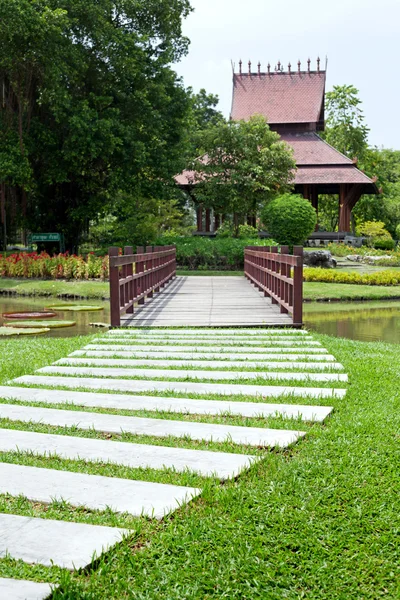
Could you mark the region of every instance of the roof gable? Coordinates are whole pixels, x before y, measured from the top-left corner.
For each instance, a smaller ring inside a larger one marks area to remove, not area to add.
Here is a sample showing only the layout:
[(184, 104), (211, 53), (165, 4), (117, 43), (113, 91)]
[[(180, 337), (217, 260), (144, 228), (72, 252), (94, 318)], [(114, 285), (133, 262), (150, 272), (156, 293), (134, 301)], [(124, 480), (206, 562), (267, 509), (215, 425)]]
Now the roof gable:
[(275, 73), (241, 73), (233, 75), (233, 94), (231, 120), (248, 120), (253, 114), (260, 114), (264, 116), (270, 125), (307, 124), (317, 124), (323, 120), (323, 113), (326, 75), (325, 71), (305, 71), (284, 73), (279, 71)]

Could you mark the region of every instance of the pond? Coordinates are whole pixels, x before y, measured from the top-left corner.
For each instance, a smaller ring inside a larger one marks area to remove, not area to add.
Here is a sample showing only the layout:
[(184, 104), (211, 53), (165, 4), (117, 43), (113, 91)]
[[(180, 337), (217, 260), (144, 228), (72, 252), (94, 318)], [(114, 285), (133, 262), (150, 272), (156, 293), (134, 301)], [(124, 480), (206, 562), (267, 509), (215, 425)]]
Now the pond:
[(90, 323), (96, 322), (109, 323), (109, 303), (96, 300), (75, 300), (67, 301), (54, 298), (46, 298), (16, 297), (4, 296), (0, 298), (0, 325), (3, 325), (4, 321), (2, 313), (9, 312), (43, 310), (47, 307), (56, 304), (82, 304), (87, 305), (100, 306), (104, 309), (100, 311), (75, 312), (71, 311), (54, 311), (58, 315), (52, 319), (61, 320), (75, 321), (76, 325), (69, 327), (56, 328), (51, 330), (43, 335), (47, 337), (67, 337), (91, 334), (106, 330), (90, 326)]
[(304, 318), (305, 326), (311, 330), (333, 336), (363, 341), (381, 341), (393, 343), (400, 343), (400, 302), (396, 301), (387, 302), (351, 302), (329, 303), (308, 303), (304, 305)]

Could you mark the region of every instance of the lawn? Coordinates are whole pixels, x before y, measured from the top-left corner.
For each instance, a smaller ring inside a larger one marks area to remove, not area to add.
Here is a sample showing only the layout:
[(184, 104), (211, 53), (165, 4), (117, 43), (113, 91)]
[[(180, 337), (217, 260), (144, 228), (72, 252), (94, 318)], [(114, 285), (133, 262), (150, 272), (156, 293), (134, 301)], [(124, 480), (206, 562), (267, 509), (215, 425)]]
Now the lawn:
[[(365, 343), (314, 335), (343, 364), (350, 377), (349, 392), (344, 400), (334, 400), (335, 411), (324, 425), (312, 425), (306, 438), (288, 451), (264, 453), (264, 459), (234, 481), (220, 485), (208, 482), (202, 495), (161, 522), (143, 519), (132, 521), (121, 515), (116, 522), (135, 528), (131, 539), (114, 548), (96, 567), (84, 573), (71, 574), (60, 569), (26, 565), (8, 558), (0, 559), (0, 576), (20, 576), (62, 583), (54, 598), (68, 600), (134, 599), (203, 600), (210, 598), (292, 600), (300, 598), (332, 600), (398, 598), (400, 593), (398, 528), (399, 500), (398, 478), (399, 466), (398, 434), (400, 422), (400, 346), (380, 343)], [(87, 343), (90, 337), (61, 339), (21, 339), (4, 342), (1, 365), (1, 382), (50, 363)], [(3, 498), (0, 510), (45, 516), (46, 508), (39, 504)], [(71, 519), (109, 524), (116, 516), (75, 509)], [(70, 508), (62, 505), (49, 508), (51, 518), (67, 518)], [(72, 468), (65, 463), (57, 468)]]
[[(0, 295), (15, 294), (25, 296), (36, 296), (84, 299), (109, 299), (109, 282), (93, 281), (24, 280), (0, 278)], [(379, 286), (343, 284), (336, 283), (304, 282), (304, 299), (309, 301), (326, 300), (376, 300), (393, 298), (400, 299), (400, 286)], [(204, 276), (241, 276), (244, 272), (232, 271), (178, 271), (177, 275)]]

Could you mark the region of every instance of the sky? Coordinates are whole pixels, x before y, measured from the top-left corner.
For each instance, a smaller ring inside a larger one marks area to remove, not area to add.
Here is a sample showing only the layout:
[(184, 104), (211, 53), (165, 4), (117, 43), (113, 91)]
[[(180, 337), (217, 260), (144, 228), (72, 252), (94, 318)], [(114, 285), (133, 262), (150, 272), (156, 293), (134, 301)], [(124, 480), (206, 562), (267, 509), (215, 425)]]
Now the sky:
[(248, 59), (252, 61), (254, 71), (259, 60), (265, 72), (268, 61), (273, 68), (279, 59), (287, 69), (288, 62), (296, 66), (300, 58), (304, 70), (309, 56), (315, 69), (316, 59), (320, 55), (322, 67), (328, 57), (327, 92), (335, 85), (352, 84), (358, 89), (363, 105), (366, 123), (370, 129), (369, 140), (371, 145), (400, 149), (400, 52), (400, 0), (248, 0), (190, 0), (194, 10), (183, 24), (183, 32), (191, 41), (188, 55), (174, 68), (183, 78), (185, 85), (193, 87), (195, 92), (202, 88), (220, 97), (219, 109), (228, 117), (231, 109), (232, 89), (232, 60), (237, 66), (240, 58), (247, 70)]

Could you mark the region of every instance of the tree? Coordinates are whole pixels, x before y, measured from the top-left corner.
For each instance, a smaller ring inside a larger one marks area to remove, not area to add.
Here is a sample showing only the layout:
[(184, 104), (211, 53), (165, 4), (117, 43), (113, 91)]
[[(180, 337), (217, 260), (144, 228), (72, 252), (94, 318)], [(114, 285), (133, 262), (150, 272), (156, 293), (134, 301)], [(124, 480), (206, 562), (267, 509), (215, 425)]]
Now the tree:
[(333, 91), (326, 93), (326, 128), (323, 136), (328, 143), (350, 158), (356, 158), (361, 160), (368, 147), (368, 135), (369, 129), (365, 124), (365, 120), (363, 112), (361, 108), (362, 101), (358, 98), (359, 91), (352, 85), (333, 86)]
[(278, 197), (271, 202), (263, 209), (261, 217), (271, 237), (280, 244), (292, 246), (296, 244), (302, 244), (315, 229), (317, 221), (317, 214), (314, 208), (309, 201), (298, 195), (290, 194), (286, 193)]
[(48, 229), (61, 231), (66, 235), (67, 248), (75, 248), (91, 219), (110, 210), (117, 195), (154, 198), (161, 181), (169, 181), (182, 168), (191, 106), (190, 97), (170, 65), (187, 51), (188, 41), (182, 36), (181, 21), (190, 11), (188, 0), (24, 0), (0, 0), (0, 80), (4, 110), (1, 114), (0, 157), (0, 179), (3, 202), (11, 214), (16, 200), (27, 208), (22, 211), (24, 224), (32, 230), (44, 231)]
[(194, 194), (198, 202), (220, 213), (230, 213), (235, 215), (235, 228), (237, 233), (239, 216), (255, 215), (259, 207), (274, 196), (279, 191), (285, 191), (291, 187), (295, 165), (292, 152), (285, 143), (281, 142), (277, 133), (271, 131), (262, 115), (254, 115), (249, 121), (229, 122), (222, 122), (212, 127), (205, 129), (199, 137), (199, 146), (202, 156), (190, 165), (194, 172)]

